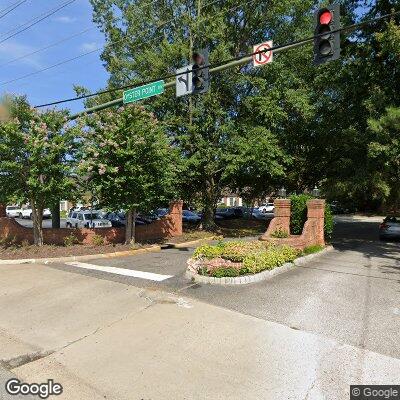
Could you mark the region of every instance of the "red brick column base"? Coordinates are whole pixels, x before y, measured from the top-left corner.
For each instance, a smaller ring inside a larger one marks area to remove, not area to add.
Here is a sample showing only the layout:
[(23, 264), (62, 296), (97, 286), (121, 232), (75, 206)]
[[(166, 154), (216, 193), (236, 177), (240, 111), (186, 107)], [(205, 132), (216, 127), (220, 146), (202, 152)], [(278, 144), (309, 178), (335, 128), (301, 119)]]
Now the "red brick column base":
[(303, 230), (301, 235), (291, 235), (287, 238), (273, 238), (272, 234), (278, 230), (284, 230), (290, 233), (290, 199), (281, 200), (275, 200), (275, 216), (272, 220), (265, 234), (260, 237), (260, 240), (282, 245), (285, 244), (302, 250), (306, 247), (313, 245), (325, 245), (324, 236), (324, 219), (325, 201), (320, 199), (312, 199), (307, 202), (307, 220), (304, 225)]

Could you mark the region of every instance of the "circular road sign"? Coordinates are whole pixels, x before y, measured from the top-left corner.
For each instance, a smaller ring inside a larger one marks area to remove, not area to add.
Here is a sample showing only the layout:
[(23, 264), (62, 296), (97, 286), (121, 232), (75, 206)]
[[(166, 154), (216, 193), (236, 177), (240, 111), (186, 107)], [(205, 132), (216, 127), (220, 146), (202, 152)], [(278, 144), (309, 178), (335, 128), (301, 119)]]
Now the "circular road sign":
[[(264, 65), (273, 61), (273, 52), (271, 51), (264, 51), (266, 52), (255, 54), (253, 56), (253, 65), (256, 66)], [(272, 41), (268, 41), (254, 46), (253, 49), (253, 53), (255, 53), (266, 50), (270, 49), (274, 46)]]

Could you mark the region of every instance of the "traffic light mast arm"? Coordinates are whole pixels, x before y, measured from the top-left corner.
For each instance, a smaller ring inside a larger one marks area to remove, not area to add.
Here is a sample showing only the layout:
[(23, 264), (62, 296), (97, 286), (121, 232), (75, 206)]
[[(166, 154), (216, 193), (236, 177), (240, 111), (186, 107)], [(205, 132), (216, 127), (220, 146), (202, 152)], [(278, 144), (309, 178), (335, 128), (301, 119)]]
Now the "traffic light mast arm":
[[(231, 60), (219, 65), (218, 65), (209, 69), (209, 73), (219, 72), (227, 69), (246, 64), (252, 60), (254, 55), (259, 53), (253, 53), (238, 59)], [(100, 105), (89, 108), (83, 111), (70, 116), (68, 120), (73, 120), (83, 115), (99, 111), (104, 109), (123, 104), (123, 97)], [(354, 24), (338, 29), (333, 30), (331, 33), (333, 33), (352, 30), (378, 21), (400, 15), (400, 11), (398, 11), (393, 13), (384, 15), (373, 19)], [(290, 44), (279, 46), (275, 46), (268, 50), (277, 53), (304, 45), (308, 43), (312, 43), (317, 37), (321, 37), (325, 34), (315, 35), (313, 37), (296, 41)], [(166, 83), (164, 87), (167, 88), (175, 86), (175, 80)], [(36, 106), (36, 108), (57, 104), (66, 101), (58, 101), (58, 102), (46, 104), (41, 106)], [(92, 96), (93, 95), (81, 97), (83, 98)], [(78, 98), (72, 99), (77, 100)]]
[[(105, 109), (115, 106), (123, 105), (123, 98), (121, 98), (104, 103), (87, 109), (81, 112), (74, 114), (69, 117), (69, 120), (73, 120), (78, 118), (86, 114), (90, 114)], [(238, 66), (244, 65), (252, 61), (254, 54), (246, 56), (238, 60), (232, 61), (209, 69), (209, 72), (212, 73), (220, 72)], [(275, 50), (272, 50), (276, 53), (298, 47), (307, 43), (311, 43), (313, 40), (313, 38), (305, 39), (305, 40), (284, 46), (281, 46)], [(165, 89), (175, 87), (176, 83), (175, 80), (166, 83), (164, 86)]]

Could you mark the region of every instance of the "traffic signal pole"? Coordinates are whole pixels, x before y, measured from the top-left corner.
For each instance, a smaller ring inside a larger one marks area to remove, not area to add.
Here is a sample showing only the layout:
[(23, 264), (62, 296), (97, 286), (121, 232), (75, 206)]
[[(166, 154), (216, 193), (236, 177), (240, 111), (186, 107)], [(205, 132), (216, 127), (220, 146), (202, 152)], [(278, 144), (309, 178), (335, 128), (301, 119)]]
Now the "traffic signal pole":
[[(305, 45), (309, 43), (313, 43), (316, 38), (323, 37), (327, 33), (321, 33), (323, 34), (313, 36), (309, 38), (299, 40), (286, 45), (275, 46), (267, 50), (259, 52), (251, 53), (238, 59), (234, 59), (226, 61), (218, 65), (209, 68), (209, 73), (217, 73), (232, 68), (247, 64), (253, 60), (254, 55), (264, 52), (271, 51), (275, 54), (278, 53)], [(69, 120), (74, 120), (84, 115), (93, 113), (105, 109), (123, 104), (123, 98), (121, 98), (108, 102), (86, 109), (83, 111), (69, 116)], [(390, 18), (400, 14), (400, 10), (380, 17), (354, 24), (338, 29), (331, 31), (331, 34), (355, 29), (381, 20)], [(164, 84), (165, 89), (175, 87), (176, 83), (175, 79)], [(36, 108), (63, 103), (66, 100), (37, 106)], [(107, 90), (99, 93), (98, 94), (124, 89), (122, 88), (118, 89)], [(177, 74), (166, 77), (170, 78), (178, 76)], [(156, 79), (149, 82), (155, 82), (160, 79)], [(81, 98), (93, 96), (92, 94)], [(134, 84), (128, 87), (135, 87)], [(76, 100), (80, 98), (75, 98), (71, 100)], [(185, 73), (181, 73), (182, 76)]]
[[(73, 120), (78, 118), (84, 115), (89, 114), (109, 108), (114, 106), (118, 106), (123, 104), (123, 98), (121, 98), (104, 103), (87, 109), (81, 112), (74, 114), (69, 117), (69, 120)], [(242, 58), (238, 60), (232, 61), (209, 69), (210, 74), (220, 72), (232, 68), (240, 66), (247, 64), (253, 60), (254, 54), (252, 54)], [(287, 45), (277, 47), (276, 49), (272, 48), (270, 51), (277, 53), (298, 47), (308, 43), (311, 43), (315, 38), (310, 38), (302, 41)], [(165, 83), (164, 88), (166, 89), (175, 87), (177, 81), (173, 80)]]

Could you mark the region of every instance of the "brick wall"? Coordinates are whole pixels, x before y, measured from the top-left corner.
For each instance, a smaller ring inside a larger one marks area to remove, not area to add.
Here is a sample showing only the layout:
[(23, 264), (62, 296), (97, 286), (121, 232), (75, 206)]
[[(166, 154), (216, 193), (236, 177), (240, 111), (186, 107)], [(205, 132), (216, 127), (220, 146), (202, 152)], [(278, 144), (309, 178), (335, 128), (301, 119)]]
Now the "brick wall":
[(313, 245), (325, 245), (324, 234), (324, 219), (325, 201), (320, 199), (312, 199), (307, 202), (307, 220), (304, 225), (303, 230), (301, 235), (291, 235), (287, 238), (273, 238), (271, 235), (279, 229), (284, 230), (290, 234), (290, 225), (291, 205), (289, 199), (279, 199), (274, 202), (275, 207), (274, 216), (265, 234), (260, 237), (261, 240), (279, 244), (286, 244), (302, 250), (306, 247)]
[[(170, 203), (170, 210), (168, 215), (150, 224), (136, 227), (136, 241), (170, 238), (182, 235), (182, 201), (175, 201)], [(92, 244), (93, 235), (101, 235), (104, 239), (105, 243), (122, 243), (125, 239), (125, 228), (81, 229), (59, 229), (45, 228), (43, 232), (45, 244), (63, 245), (65, 237), (71, 234), (75, 235), (81, 244)], [(22, 226), (12, 218), (0, 217), (0, 238), (14, 238), (17, 243), (27, 240), (28, 242), (33, 243), (33, 230)]]

